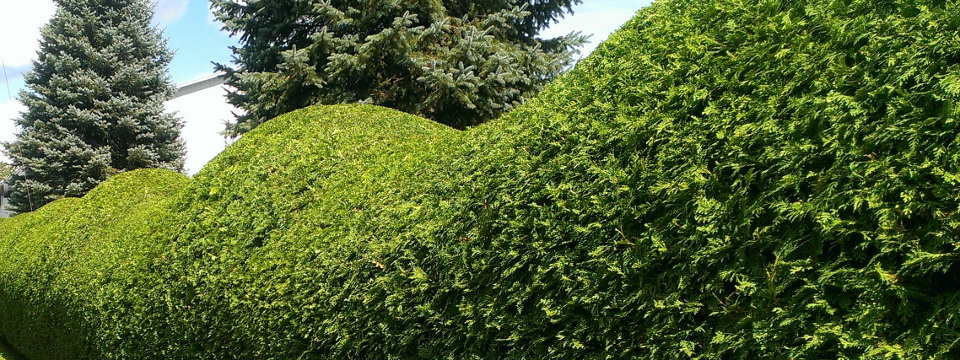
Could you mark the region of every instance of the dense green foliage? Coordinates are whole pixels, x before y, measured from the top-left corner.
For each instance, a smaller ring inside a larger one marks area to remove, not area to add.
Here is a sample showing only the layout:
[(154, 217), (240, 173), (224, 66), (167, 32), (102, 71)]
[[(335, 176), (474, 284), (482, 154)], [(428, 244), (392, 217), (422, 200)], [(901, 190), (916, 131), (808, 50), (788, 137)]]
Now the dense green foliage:
[(4, 163), (0, 163), (0, 181), (7, 179), (13, 172), (13, 168), (11, 165)]
[(26, 89), (18, 95), (27, 109), (16, 121), (20, 128), (15, 140), (3, 146), (16, 167), (26, 171), (12, 178), (11, 205), (16, 212), (28, 212), (60, 197), (79, 197), (117, 172), (143, 168), (163, 168), (180, 171), (183, 165), (184, 145), (179, 138), (180, 122), (174, 115), (164, 113), (163, 103), (173, 95), (173, 86), (166, 76), (166, 67), (172, 58), (158, 29), (151, 27), (152, 3), (147, 0), (90, 1), (86, 0), (56, 0), (57, 10), (50, 22), (43, 27), (38, 57), (29, 73), (25, 75)]
[[(163, 220), (169, 210), (167, 204), (186, 184), (187, 178), (180, 174), (164, 170), (139, 170), (121, 174), (95, 188), (82, 199), (67, 198), (56, 201), (34, 212), (22, 214), (0, 222), (0, 255), (0, 284), (0, 324), (4, 336), (29, 359), (82, 358), (97, 334), (83, 331), (90, 329), (91, 322), (111, 326), (111, 322), (121, 320), (123, 307), (135, 305), (124, 299), (127, 291), (137, 284), (132, 283), (161, 252), (166, 244), (156, 242), (152, 224)], [(103, 318), (91, 318), (89, 314), (97, 314)]]
[[(610, 359), (631, 358), (682, 359), (956, 358), (960, 353), (960, 269), (957, 264), (960, 235), (960, 148), (960, 2), (760, 1), (660, 1), (642, 11), (593, 54), (535, 99), (500, 120), (461, 133), (413, 116), (369, 105), (313, 107), (272, 119), (240, 139), (190, 181), (162, 172), (135, 173), (105, 184), (82, 200), (66, 201), (0, 223), (0, 331), (33, 359), (84, 358)], [(74, 334), (52, 347), (37, 347), (50, 334)], [(109, 217), (121, 211), (135, 215), (127, 221)], [(81, 238), (99, 245), (79, 247)]]
[(244, 110), (227, 128), (226, 133), (237, 136), (278, 115), (311, 105), (363, 102), (384, 106), (423, 116), (454, 127), (465, 127), (498, 117), (537, 92), (571, 62), (572, 54), (584, 39), (576, 34), (550, 39), (539, 39), (538, 33), (569, 11), (579, 0), (509, 0), (487, 1), (459, 0), (336, 0), (279, 0), (261, 1), (213, 0), (212, 7), (227, 31), (239, 36), (242, 46), (233, 49), (236, 68), (218, 64), (218, 69), (228, 74), (228, 83), (238, 89), (228, 96), (229, 102)]

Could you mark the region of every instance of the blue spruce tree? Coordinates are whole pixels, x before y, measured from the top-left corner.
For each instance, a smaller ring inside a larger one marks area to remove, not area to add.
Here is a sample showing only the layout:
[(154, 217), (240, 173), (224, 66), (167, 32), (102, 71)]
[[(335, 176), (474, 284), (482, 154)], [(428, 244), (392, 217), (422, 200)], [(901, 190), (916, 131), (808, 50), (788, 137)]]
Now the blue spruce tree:
[(228, 74), (228, 83), (238, 90), (227, 96), (231, 104), (245, 110), (226, 130), (227, 134), (237, 136), (278, 115), (310, 105), (361, 102), (381, 105), (425, 117), (458, 128), (474, 125), (499, 116), (533, 95), (568, 66), (584, 38), (576, 33), (549, 39), (539, 38), (539, 32), (566, 14), (579, 0), (508, 0), (486, 1), (458, 0), (387, 0), (381, 1), (331, 0), (212, 0), (212, 7), (227, 31), (239, 36), (242, 46), (233, 49), (235, 66), (218, 65), (218, 69)]
[(180, 138), (181, 121), (173, 115), (164, 113), (163, 102), (169, 99), (175, 91), (165, 70), (172, 58), (160, 31), (150, 24), (154, 9), (148, 0), (56, 0), (57, 12), (43, 30), (38, 58), (25, 78), (27, 89), (20, 92), (19, 97), (27, 109), (16, 121), (19, 131), (14, 141), (4, 144), (5, 152), (22, 172), (12, 178), (11, 208), (17, 212), (27, 212), (61, 197), (80, 197), (115, 173), (140, 168), (164, 168), (182, 172), (185, 146)]

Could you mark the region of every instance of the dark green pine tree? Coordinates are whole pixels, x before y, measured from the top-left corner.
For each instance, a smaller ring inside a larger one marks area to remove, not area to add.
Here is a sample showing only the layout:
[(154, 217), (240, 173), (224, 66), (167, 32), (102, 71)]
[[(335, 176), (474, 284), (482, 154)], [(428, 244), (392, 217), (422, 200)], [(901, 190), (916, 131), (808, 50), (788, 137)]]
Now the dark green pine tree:
[(551, 39), (538, 38), (539, 32), (569, 12), (579, 0), (366, 0), (212, 0), (212, 8), (226, 30), (240, 37), (241, 47), (233, 48), (235, 68), (218, 63), (217, 69), (228, 73), (228, 83), (237, 89), (227, 97), (230, 103), (244, 110), (225, 130), (228, 135), (237, 136), (280, 114), (314, 104), (361, 102), (380, 105), (419, 115), (460, 129), (494, 118), (524, 101), (567, 67), (585, 39), (577, 33)]
[(164, 113), (164, 103), (175, 91), (165, 70), (172, 57), (160, 30), (152, 27), (153, 5), (147, 0), (55, 0), (58, 8), (50, 22), (43, 28), (38, 58), (25, 78), (27, 89), (20, 92), (19, 97), (27, 109), (16, 122), (20, 129), (14, 141), (4, 144), (6, 154), (21, 171), (12, 178), (11, 208), (17, 212), (25, 212), (61, 197), (80, 197), (115, 173), (140, 168), (164, 168), (182, 172), (185, 146), (180, 138), (181, 121), (173, 115)]

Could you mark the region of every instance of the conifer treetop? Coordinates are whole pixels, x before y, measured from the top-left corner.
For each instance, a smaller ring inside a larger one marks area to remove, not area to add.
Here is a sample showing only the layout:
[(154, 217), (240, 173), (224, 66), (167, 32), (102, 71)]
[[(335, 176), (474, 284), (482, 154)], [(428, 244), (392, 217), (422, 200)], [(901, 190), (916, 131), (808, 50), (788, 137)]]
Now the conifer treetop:
[(27, 109), (15, 121), (20, 130), (14, 141), (3, 145), (14, 166), (24, 168), (24, 174), (14, 176), (11, 206), (18, 212), (28, 211), (60, 197), (81, 196), (115, 173), (140, 168), (163, 168), (179, 171), (183, 168), (184, 146), (180, 137), (181, 122), (175, 115), (164, 113), (163, 103), (173, 95), (174, 88), (166, 71), (172, 57), (160, 30), (151, 26), (152, 4), (145, 0), (116, 0), (106, 1), (56, 0), (57, 11), (41, 32), (40, 49), (32, 70), (25, 75), (26, 88), (18, 96)]

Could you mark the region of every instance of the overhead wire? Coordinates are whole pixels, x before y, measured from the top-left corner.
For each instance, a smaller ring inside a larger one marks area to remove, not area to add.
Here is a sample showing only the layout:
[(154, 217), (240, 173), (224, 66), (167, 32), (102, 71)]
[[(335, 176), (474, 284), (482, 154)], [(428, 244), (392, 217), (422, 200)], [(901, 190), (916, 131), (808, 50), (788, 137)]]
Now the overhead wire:
[[(5, 63), (1, 58), (0, 60), (0, 65), (2, 65), (3, 73), (6, 87), (8, 95), (8, 101), (12, 103), (12, 93), (10, 89), (9, 79), (7, 73)], [(32, 199), (32, 194), (29, 186), (26, 186), (27, 194), (28, 205), (31, 212), (35, 211), (34, 210)], [(24, 168), (23, 175), (24, 181), (29, 181), (27, 172)], [(23, 154), (22, 149), (19, 149), (20, 155), (23, 159)]]

